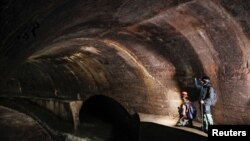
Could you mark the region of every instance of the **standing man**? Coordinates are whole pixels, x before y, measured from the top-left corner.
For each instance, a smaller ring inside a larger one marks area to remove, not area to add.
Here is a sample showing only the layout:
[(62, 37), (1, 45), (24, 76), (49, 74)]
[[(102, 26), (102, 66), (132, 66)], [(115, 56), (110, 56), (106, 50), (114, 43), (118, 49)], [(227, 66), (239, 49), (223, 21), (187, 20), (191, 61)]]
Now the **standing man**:
[(200, 99), (202, 115), (202, 119), (203, 123), (202, 127), (203, 131), (208, 132), (208, 125), (213, 125), (213, 120), (211, 112), (211, 106), (213, 102), (211, 91), (212, 92), (214, 91), (212, 85), (211, 87), (210, 78), (207, 76), (203, 76), (200, 80), (199, 78), (199, 83), (195, 77), (195, 82), (194, 82), (197, 89), (199, 90), (200, 94)]

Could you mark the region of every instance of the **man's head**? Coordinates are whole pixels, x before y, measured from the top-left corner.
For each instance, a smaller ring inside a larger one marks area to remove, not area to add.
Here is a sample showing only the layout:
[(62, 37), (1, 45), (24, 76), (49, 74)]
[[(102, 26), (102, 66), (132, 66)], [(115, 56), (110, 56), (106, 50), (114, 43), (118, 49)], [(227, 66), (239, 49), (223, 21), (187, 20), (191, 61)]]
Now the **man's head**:
[(181, 92), (182, 96), (187, 96), (189, 94), (185, 91), (183, 91)]
[(184, 101), (188, 100), (188, 93), (185, 91), (183, 91), (181, 92), (182, 98)]
[(204, 86), (208, 85), (210, 82), (210, 78), (207, 76), (203, 76), (201, 79), (201, 81), (203, 85)]

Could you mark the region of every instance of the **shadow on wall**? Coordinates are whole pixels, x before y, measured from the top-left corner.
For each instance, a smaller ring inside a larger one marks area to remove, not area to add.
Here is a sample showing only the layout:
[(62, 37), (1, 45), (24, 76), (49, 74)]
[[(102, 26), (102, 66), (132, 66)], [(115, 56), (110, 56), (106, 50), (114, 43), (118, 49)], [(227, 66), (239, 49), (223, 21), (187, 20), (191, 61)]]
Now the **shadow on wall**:
[[(84, 125), (85, 124), (100, 124), (97, 126), (99, 126), (97, 130), (102, 130), (103, 127), (99, 129), (100, 125), (101, 127), (100, 122), (96, 122), (97, 120), (101, 121), (101, 124), (105, 123), (110, 125), (112, 129), (110, 132), (111, 136), (108, 140), (111, 141), (118, 141), (116, 140), (123, 141), (129, 141), (127, 140), (134, 141), (138, 141), (139, 123), (140, 119), (138, 114), (131, 116), (122, 105), (117, 102), (111, 98), (101, 95), (96, 95), (86, 100), (80, 111), (80, 124)], [(103, 129), (106, 130), (105, 133), (109, 129)]]
[(139, 135), (140, 140), (138, 141), (206, 141), (207, 139), (207, 137), (203, 136), (193, 133), (178, 129), (157, 124), (148, 122), (142, 122), (140, 125), (140, 137)]

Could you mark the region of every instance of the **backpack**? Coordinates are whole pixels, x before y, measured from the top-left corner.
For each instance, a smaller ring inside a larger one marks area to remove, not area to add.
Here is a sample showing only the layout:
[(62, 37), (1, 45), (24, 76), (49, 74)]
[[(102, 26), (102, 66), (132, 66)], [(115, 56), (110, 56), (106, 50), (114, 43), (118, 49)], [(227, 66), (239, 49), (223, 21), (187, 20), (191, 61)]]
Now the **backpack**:
[(209, 87), (208, 91), (210, 95), (211, 103), (212, 106), (215, 106), (217, 102), (217, 95), (213, 87)]
[(195, 119), (196, 115), (197, 115), (197, 111), (196, 107), (192, 104), (188, 104), (186, 105), (188, 110), (188, 111), (187, 115), (189, 119)]

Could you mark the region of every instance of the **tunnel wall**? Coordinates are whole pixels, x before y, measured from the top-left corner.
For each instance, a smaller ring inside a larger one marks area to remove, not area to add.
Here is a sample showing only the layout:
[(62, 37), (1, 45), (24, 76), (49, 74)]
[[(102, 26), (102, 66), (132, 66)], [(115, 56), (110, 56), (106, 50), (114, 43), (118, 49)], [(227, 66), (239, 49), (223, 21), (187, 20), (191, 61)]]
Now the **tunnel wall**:
[[(249, 25), (247, 21), (249, 17), (248, 3), (242, 1), (214, 0), (209, 1), (205, 0), (181, 1), (168, 0), (154, 1), (149, 0), (145, 2), (141, 0), (131, 1), (119, 1), (113, 2), (109, 0), (91, 2), (74, 0), (75, 1), (45, 1), (41, 3), (23, 3), (19, 1), (15, 3), (4, 1), (1, 14), (5, 21), (0, 24), (5, 36), (1, 36), (1, 73), (2, 77), (1, 84), (1, 94), (6, 95), (25, 95), (33, 97), (48, 97), (68, 99), (86, 99), (91, 96), (99, 94), (111, 97), (122, 104), (130, 113), (137, 112), (177, 116), (177, 107), (180, 103), (180, 91), (185, 90), (192, 95), (198, 95), (192, 83), (194, 77), (200, 77), (205, 74), (210, 76), (219, 98), (217, 105), (213, 109), (216, 123), (241, 124), (250, 123), (249, 100), (250, 81), (249, 66)], [(234, 116), (240, 111), (241, 116)], [(193, 101), (198, 100), (194, 97)]]
[[(1, 133), (0, 138), (2, 140), (18, 140), (22, 141), (29, 140), (34, 140), (41, 141), (43, 140), (52, 141), (53, 139), (48, 131), (42, 126), (35, 120), (31, 117), (25, 114), (3, 106), (0, 106), (0, 112), (2, 113), (0, 119), (1, 119), (0, 123), (1, 129), (0, 128)], [(33, 130), (32, 131), (32, 132), (29, 131)]]

